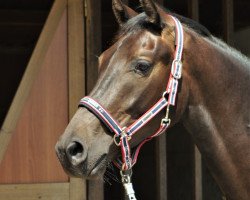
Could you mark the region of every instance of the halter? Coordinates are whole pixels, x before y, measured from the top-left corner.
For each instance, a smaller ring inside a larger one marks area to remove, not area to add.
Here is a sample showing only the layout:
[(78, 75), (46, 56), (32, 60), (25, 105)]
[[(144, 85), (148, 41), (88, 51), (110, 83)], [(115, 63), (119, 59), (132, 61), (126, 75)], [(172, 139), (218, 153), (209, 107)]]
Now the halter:
[[(118, 159), (113, 163), (121, 169), (122, 182), (123, 182), (126, 192), (126, 193), (130, 200), (136, 200), (133, 189), (131, 181), (132, 170), (133, 165), (137, 162), (137, 158), (139, 154), (140, 149), (146, 142), (159, 135), (166, 131), (169, 126), (171, 122), (169, 116), (169, 112), (170, 106), (175, 106), (176, 98), (178, 91), (178, 84), (182, 74), (182, 63), (181, 61), (184, 41), (183, 28), (180, 22), (176, 17), (170, 16), (173, 20), (175, 24), (175, 34), (176, 32), (175, 45), (176, 49), (175, 50), (174, 59), (172, 63), (170, 76), (168, 82), (166, 89), (163, 93), (159, 101), (154, 105), (144, 114), (138, 119), (134, 123), (127, 127), (122, 127), (109, 113), (102, 105), (92, 98), (88, 96), (82, 98), (79, 104), (79, 107), (85, 107), (95, 115), (99, 120), (103, 122), (110, 132), (114, 134), (114, 143), (121, 148), (122, 157), (122, 161)], [(139, 131), (143, 127), (161, 111), (165, 108), (166, 110), (166, 115), (161, 121), (159, 129), (149, 137), (144, 140), (137, 146), (135, 151), (131, 157), (131, 151), (129, 141), (135, 133)]]

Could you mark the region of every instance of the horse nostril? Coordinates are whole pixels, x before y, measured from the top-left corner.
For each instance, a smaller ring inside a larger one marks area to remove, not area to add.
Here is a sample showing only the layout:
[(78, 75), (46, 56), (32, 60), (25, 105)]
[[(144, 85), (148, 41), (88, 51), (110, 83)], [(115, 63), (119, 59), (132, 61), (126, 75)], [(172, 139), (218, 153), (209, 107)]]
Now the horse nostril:
[(82, 144), (76, 141), (73, 141), (75, 142), (71, 142), (67, 147), (66, 152), (68, 158), (72, 163), (73, 165), (77, 165), (84, 161), (86, 157), (86, 153), (84, 152), (84, 148)]
[(83, 152), (83, 147), (80, 143), (76, 142), (72, 142), (67, 148), (67, 153), (71, 156), (80, 156)]

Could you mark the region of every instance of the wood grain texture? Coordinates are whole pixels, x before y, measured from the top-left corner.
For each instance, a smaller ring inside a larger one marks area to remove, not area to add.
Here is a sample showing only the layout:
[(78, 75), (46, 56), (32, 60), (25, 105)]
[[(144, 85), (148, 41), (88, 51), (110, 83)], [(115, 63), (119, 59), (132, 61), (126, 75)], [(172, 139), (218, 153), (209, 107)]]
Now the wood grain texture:
[[(87, 5), (86, 24), (86, 45), (87, 55), (86, 59), (87, 59), (86, 78), (87, 94), (91, 91), (95, 84), (98, 76), (98, 56), (100, 55), (101, 51), (101, 1), (99, 0), (86, 0)], [(88, 199), (90, 200), (94, 199), (96, 200), (100, 200), (104, 199), (104, 191), (103, 182), (101, 181), (89, 181), (88, 184)]]
[[(195, 200), (201, 200), (202, 198), (202, 161), (201, 154), (195, 144), (194, 147), (194, 171), (195, 181), (194, 179), (195, 187), (194, 185), (195, 193)], [(194, 20), (199, 21), (199, 0), (189, 0), (188, 7), (189, 17), (193, 19)]]
[(199, 20), (199, 0), (188, 0), (188, 11), (189, 17), (197, 21)]
[(0, 139), (5, 138), (3, 142), (1, 142), (0, 151), (0, 162), (2, 160), (9, 141), (12, 135), (11, 133), (15, 130), (17, 123), (26, 100), (28, 96), (39, 71), (43, 63), (49, 47), (51, 42), (53, 38), (59, 22), (64, 11), (66, 6), (66, 0), (55, 0), (55, 2), (50, 13), (46, 22), (43, 30), (40, 36), (34, 51), (32, 55), (21, 82), (8, 112), (1, 128), (0, 135), (5, 134), (5, 136), (1, 136)]
[(69, 196), (69, 183), (51, 183), (49, 184), (26, 184), (6, 185), (0, 185), (0, 200), (40, 200), (38, 199), (47, 200), (67, 200), (69, 199), (68, 194)]
[(103, 181), (95, 180), (91, 180), (93, 181), (88, 181), (88, 200), (104, 200), (104, 185)]
[[(38, 76), (34, 73), (26, 73), (25, 79), (26, 83), (21, 88), (24, 93), (25, 86), (31, 89), (29, 96), (25, 100), (22, 111), (19, 120), (14, 115), (13, 124), (17, 119), (17, 126), (13, 133), (13, 135), (4, 158), (0, 165), (0, 183), (30, 183), (53, 182), (62, 182), (69, 181), (57, 159), (55, 153), (54, 146), (59, 136), (64, 130), (68, 122), (68, 96), (67, 92), (68, 88), (67, 77), (67, 16), (65, 10), (50, 44), (47, 51), (44, 56), (44, 60), (41, 60), (42, 64), (38, 72)], [(8, 127), (13, 128), (10, 121)], [(35, 78), (34, 82), (30, 80)], [(19, 105), (16, 102), (15, 106)]]
[(156, 138), (156, 177), (157, 184), (156, 182), (157, 188), (157, 200), (167, 200), (167, 157), (166, 146), (167, 144), (166, 139), (166, 135), (164, 134)]
[[(68, 0), (68, 73), (69, 79), (68, 77), (69, 91), (69, 119), (71, 119), (76, 111), (79, 100), (85, 95), (85, 52), (84, 53), (85, 42), (84, 37), (85, 39), (84, 8), (84, 0)], [(86, 185), (86, 181), (80, 179), (74, 178), (70, 178), (70, 200), (83, 200), (87, 199)]]
[(233, 45), (234, 31), (234, 11), (233, 0), (224, 0), (222, 1), (223, 9), (223, 37), (226, 42), (231, 45)]
[(86, 27), (86, 38), (87, 58), (87, 67), (86, 72), (87, 78), (86, 76), (87, 82), (87, 94), (91, 91), (95, 84), (98, 76), (98, 56), (100, 55), (101, 51), (101, 36), (102, 38), (101, 29), (101, 1), (99, 0), (86, 0), (87, 4), (87, 8)]

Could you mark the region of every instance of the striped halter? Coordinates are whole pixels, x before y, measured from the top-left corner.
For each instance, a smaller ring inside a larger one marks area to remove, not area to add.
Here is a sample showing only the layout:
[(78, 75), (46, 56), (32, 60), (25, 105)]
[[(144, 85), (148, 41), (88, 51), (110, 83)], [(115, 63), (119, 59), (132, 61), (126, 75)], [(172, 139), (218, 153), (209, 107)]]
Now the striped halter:
[[(141, 148), (146, 142), (159, 135), (166, 131), (169, 126), (171, 122), (169, 115), (169, 110), (170, 106), (175, 106), (176, 98), (178, 91), (178, 84), (182, 74), (182, 62), (181, 62), (183, 47), (184, 37), (183, 32), (183, 28), (180, 22), (176, 17), (170, 16), (173, 20), (175, 24), (175, 50), (174, 59), (172, 63), (170, 76), (168, 82), (166, 89), (163, 94), (159, 101), (154, 105), (144, 114), (131, 125), (127, 127), (121, 127), (119, 123), (114, 119), (104, 107), (91, 97), (87, 96), (81, 99), (78, 107), (85, 107), (97, 117), (108, 128), (110, 132), (114, 134), (114, 143), (121, 148), (122, 160), (117, 159), (114, 164), (121, 169), (122, 178), (125, 179), (122, 183), (130, 183), (132, 185), (125, 187), (127, 194), (131, 193), (130, 195), (130, 199), (136, 199), (133, 193), (132, 183), (130, 181), (131, 169), (136, 162), (139, 152)], [(139, 130), (143, 127), (153, 118), (161, 111), (165, 108), (166, 110), (166, 115), (161, 121), (159, 129), (149, 137), (144, 140), (137, 146), (135, 151), (132, 156), (130, 148), (129, 141), (133, 136)]]

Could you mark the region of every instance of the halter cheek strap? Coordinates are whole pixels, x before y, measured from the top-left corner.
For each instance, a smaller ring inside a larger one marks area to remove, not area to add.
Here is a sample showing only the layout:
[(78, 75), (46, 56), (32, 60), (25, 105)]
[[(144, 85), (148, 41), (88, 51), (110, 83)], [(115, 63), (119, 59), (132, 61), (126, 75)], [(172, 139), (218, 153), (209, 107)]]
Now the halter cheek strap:
[[(163, 94), (161, 99), (144, 114), (131, 125), (127, 127), (121, 127), (120, 125), (102, 105), (92, 98), (87, 96), (82, 99), (79, 104), (79, 107), (85, 107), (95, 115), (99, 120), (103, 122), (108, 129), (114, 134), (114, 141), (116, 145), (121, 147), (122, 158), (122, 162), (119, 160), (115, 161), (114, 163), (123, 170), (129, 170), (136, 163), (139, 152), (141, 148), (146, 142), (159, 135), (166, 131), (169, 126), (171, 121), (168, 116), (170, 106), (175, 106), (176, 98), (178, 92), (178, 88), (179, 80), (182, 74), (182, 64), (181, 60), (182, 56), (183, 48), (184, 37), (183, 32), (183, 28), (181, 24), (177, 18), (170, 16), (173, 20), (175, 24), (175, 45), (176, 47), (174, 57), (171, 68), (171, 71), (166, 90)], [(161, 111), (165, 108), (166, 110), (166, 116), (162, 120), (159, 129), (153, 134), (140, 143), (137, 147), (133, 155), (131, 156), (129, 141), (135, 133), (139, 131), (143, 127), (153, 118)], [(168, 98), (165, 97), (168, 96)]]

